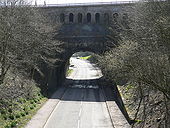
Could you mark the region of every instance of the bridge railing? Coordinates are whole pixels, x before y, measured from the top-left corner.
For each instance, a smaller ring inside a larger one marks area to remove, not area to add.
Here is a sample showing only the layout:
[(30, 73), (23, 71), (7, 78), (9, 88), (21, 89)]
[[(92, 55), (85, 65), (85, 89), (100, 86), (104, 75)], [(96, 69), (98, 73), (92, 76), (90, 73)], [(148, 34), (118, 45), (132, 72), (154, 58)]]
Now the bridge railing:
[(37, 7), (60, 7), (75, 6), (84, 6), (99, 5), (113, 5), (122, 4), (126, 4), (135, 3), (139, 1), (140, 0), (132, 0), (130, 1), (120, 1), (106, 2), (94, 2), (80, 3), (71, 3), (57, 4), (51, 4), (41, 5), (37, 5)]

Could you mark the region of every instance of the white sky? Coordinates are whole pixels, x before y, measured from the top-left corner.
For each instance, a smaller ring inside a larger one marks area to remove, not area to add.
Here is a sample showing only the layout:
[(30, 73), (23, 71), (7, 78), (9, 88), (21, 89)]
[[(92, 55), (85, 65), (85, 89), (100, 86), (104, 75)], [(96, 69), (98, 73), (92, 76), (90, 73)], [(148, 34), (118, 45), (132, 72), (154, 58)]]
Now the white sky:
[(50, 4), (61, 4), (76, 3), (84, 3), (99, 2), (121, 2), (126, 1), (124, 2), (131, 1), (138, 1), (138, 0), (26, 0), (32, 3), (33, 6), (35, 3), (35, 1), (37, 1), (38, 6), (39, 5), (43, 5), (44, 3), (44, 1), (45, 1), (47, 5)]

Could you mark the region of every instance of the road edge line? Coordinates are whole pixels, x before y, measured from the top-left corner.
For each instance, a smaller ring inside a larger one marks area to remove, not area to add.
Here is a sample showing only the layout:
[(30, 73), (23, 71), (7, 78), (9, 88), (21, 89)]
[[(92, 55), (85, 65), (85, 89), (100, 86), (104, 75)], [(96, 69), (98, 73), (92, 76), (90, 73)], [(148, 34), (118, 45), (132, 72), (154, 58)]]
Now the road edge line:
[(42, 127), (43, 128), (44, 128), (52, 114), (57, 107), (61, 101), (61, 100), (66, 92), (66, 90), (69, 88), (65, 88), (62, 95), (61, 96), (61, 97), (57, 103), (56, 104), (54, 108), (50, 113)]
[(102, 87), (101, 90), (103, 96), (105, 100), (105, 105), (106, 103), (107, 110), (109, 114), (109, 115), (113, 128), (115, 128), (114, 125), (113, 121), (110, 110), (109, 109), (106, 96)]

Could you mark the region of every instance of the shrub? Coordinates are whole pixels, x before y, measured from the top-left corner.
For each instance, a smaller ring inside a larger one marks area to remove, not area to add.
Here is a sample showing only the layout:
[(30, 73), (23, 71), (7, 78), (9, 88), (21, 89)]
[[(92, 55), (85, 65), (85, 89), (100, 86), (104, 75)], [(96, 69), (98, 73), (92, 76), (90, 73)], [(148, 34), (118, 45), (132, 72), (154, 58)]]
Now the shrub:
[(11, 125), (10, 125), (12, 128), (17, 126), (17, 121), (15, 121), (11, 122)]
[(11, 108), (7, 110), (9, 111), (7, 112), (12, 113), (12, 108)]
[(33, 104), (34, 107), (36, 107), (36, 104)]
[(5, 110), (1, 110), (1, 114), (6, 114), (7, 112)]
[(8, 124), (4, 127), (6, 128), (10, 128), (12, 127)]
[(34, 102), (37, 103), (37, 99), (34, 99)]
[(15, 116), (16, 118), (20, 118), (21, 116), (18, 112)]
[(34, 104), (34, 100), (31, 100), (30, 103), (33, 104)]
[(25, 117), (24, 116), (26, 115), (25, 112), (21, 112), (21, 116)]
[(7, 120), (8, 118), (8, 116), (6, 115), (4, 115), (2, 116), (4, 120)]
[(31, 110), (34, 109), (34, 106), (31, 106), (30, 108)]
[(30, 112), (26, 111), (25, 114), (28, 115), (29, 113)]
[(9, 115), (9, 119), (14, 120), (15, 118), (15, 116), (13, 115)]

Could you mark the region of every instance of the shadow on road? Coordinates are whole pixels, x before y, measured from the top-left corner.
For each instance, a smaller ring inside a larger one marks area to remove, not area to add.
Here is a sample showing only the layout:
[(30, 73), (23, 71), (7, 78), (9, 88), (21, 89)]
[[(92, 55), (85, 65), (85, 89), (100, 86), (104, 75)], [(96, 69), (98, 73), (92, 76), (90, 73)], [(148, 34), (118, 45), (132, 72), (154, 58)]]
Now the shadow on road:
[(118, 90), (116, 85), (110, 85), (104, 84), (103, 86), (102, 79), (100, 78), (98, 79), (92, 79), (80, 80), (66, 79), (65, 85), (57, 90), (57, 92), (50, 98), (53, 99), (59, 99), (62, 103), (62, 101), (67, 102), (76, 102), (74, 101), (81, 102), (93, 103), (100, 102), (113, 101), (117, 104), (119, 108), (122, 112), (125, 117), (128, 121), (130, 124), (130, 119), (126, 110), (120, 94)]
[[(75, 101), (92, 102), (100, 102), (111, 101), (115, 101), (113, 90), (108, 86), (101, 86), (100, 83), (101, 82), (99, 77), (99, 79), (92, 79), (80, 80), (66, 79), (66, 81), (64, 85), (64, 87), (59, 88), (56, 94), (51, 97), (53, 99), (58, 99), (62, 101)], [(61, 92), (61, 91), (63, 91), (62, 95)], [(107, 95), (106, 93), (107, 91)]]

